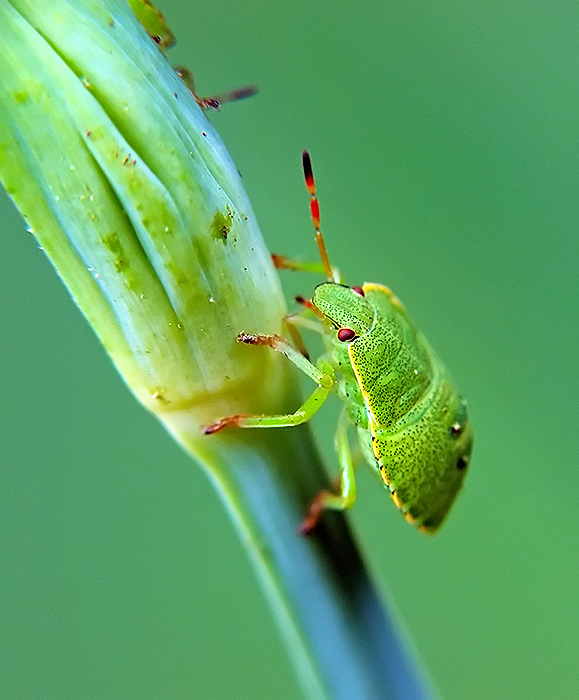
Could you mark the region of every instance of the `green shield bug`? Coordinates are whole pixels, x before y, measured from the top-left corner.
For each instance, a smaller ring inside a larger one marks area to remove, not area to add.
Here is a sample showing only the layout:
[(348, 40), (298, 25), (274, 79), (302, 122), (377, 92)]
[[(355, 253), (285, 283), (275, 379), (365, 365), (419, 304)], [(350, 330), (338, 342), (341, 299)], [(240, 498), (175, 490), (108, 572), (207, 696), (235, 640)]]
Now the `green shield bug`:
[[(340, 489), (336, 492), (322, 491), (314, 499), (300, 529), (305, 535), (314, 528), (325, 508), (344, 509), (352, 506), (356, 498), (354, 467), (347, 431), (352, 425), (356, 429), (362, 453), (369, 464), (378, 471), (394, 502), (407, 520), (424, 533), (433, 533), (438, 529), (461, 487), (469, 462), (473, 444), (473, 436), (465, 400), (457, 393), (446, 369), (423, 337), (415, 328), (402, 304), (388, 288), (382, 285), (365, 283), (362, 287), (343, 285), (339, 272), (330, 265), (320, 227), (319, 207), (309, 153), (303, 151), (303, 166), (306, 185), (311, 196), (310, 207), (322, 266), (294, 262), (282, 256), (272, 256), (278, 268), (300, 270), (322, 269), (327, 279), (316, 287), (311, 301), (298, 298), (303, 310), (286, 318), (287, 326), (298, 351), (282, 336), (239, 334), (238, 341), (253, 345), (265, 345), (283, 354), (319, 386), (294, 413), (285, 415), (234, 415), (219, 419), (204, 429), (207, 435), (227, 427), (289, 427), (305, 422), (317, 411), (331, 393), (336, 392), (345, 404), (338, 423), (336, 445), (340, 468)], [(307, 315), (313, 316), (325, 339), (327, 351), (314, 365), (308, 360), (297, 326), (313, 326)]]

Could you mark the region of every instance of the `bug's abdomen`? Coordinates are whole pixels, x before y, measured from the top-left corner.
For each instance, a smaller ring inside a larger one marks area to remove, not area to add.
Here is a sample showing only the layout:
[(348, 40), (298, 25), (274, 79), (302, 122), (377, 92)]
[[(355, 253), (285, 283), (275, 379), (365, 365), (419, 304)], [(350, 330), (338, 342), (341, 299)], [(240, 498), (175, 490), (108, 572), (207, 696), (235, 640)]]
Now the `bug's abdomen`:
[(472, 448), (473, 436), (464, 401), (457, 393), (444, 372), (433, 381), (432, 389), (397, 425), (384, 429), (375, 423), (371, 424), (372, 446), (383, 480), (390, 490), (397, 506), (401, 509), (408, 520), (426, 532), (434, 532), (440, 525), (451, 506), (460, 488), (466, 472)]

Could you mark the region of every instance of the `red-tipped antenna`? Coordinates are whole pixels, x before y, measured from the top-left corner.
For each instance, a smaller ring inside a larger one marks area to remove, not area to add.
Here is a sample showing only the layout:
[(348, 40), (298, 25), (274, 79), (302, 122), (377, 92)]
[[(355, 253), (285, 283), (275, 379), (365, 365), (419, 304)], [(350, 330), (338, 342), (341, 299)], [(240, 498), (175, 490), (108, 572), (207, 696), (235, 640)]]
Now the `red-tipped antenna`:
[(319, 203), (316, 194), (315, 183), (310, 156), (307, 150), (303, 150), (302, 155), (303, 168), (305, 179), (307, 189), (311, 196), (310, 206), (312, 219), (315, 231), (315, 237), (319, 250), (324, 271), (328, 281), (332, 282), (336, 281), (328, 256), (323, 236), (320, 229), (320, 218)]

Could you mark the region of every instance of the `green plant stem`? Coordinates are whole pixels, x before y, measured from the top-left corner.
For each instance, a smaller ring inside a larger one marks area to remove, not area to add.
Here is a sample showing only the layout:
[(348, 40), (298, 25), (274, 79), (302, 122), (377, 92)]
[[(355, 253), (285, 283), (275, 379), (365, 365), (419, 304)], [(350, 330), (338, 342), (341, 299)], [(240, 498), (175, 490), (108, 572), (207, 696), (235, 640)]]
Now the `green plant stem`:
[(370, 577), (343, 513), (327, 512), (313, 534), (308, 537), (298, 535), (297, 530), (313, 494), (327, 486), (327, 480), (307, 426), (288, 429), (237, 430), (200, 438), (196, 423), (189, 424), (186, 414), (166, 419), (167, 426), (184, 446), (192, 451), (209, 472), (251, 558), (292, 656), (306, 697), (339, 700), (421, 700), (434, 695), (419, 667), (393, 610), (385, 606)]

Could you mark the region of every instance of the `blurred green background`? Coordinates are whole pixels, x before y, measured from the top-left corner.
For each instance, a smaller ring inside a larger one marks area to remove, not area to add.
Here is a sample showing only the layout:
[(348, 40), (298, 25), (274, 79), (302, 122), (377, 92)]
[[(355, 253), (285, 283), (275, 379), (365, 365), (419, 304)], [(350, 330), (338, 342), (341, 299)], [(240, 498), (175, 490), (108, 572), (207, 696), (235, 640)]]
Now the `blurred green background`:
[[(428, 539), (408, 527), (369, 473), (359, 474), (359, 501), (351, 516), (373, 570), (392, 595), (445, 700), (576, 698), (579, 692), (577, 653), (578, 402), (579, 58), (579, 7), (574, 2), (420, 2), (218, 1), (205, 4), (165, 0), (159, 4), (179, 38), (170, 58), (193, 69), (202, 95), (256, 82), (261, 94), (211, 115), (241, 172), (270, 249), (293, 256), (316, 258), (299, 160), (304, 146), (312, 151), (329, 251), (352, 285), (371, 280), (391, 285), (449, 366), (470, 404), (476, 432), (475, 455), (464, 491), (440, 535)], [(298, 688), (246, 556), (209, 481), (132, 398), (4, 194), (0, 242), (0, 444), (0, 698), (8, 700), (298, 698)], [(314, 429), (331, 461), (332, 408), (316, 419)], [(288, 294), (310, 293), (315, 277), (284, 274)]]

